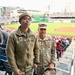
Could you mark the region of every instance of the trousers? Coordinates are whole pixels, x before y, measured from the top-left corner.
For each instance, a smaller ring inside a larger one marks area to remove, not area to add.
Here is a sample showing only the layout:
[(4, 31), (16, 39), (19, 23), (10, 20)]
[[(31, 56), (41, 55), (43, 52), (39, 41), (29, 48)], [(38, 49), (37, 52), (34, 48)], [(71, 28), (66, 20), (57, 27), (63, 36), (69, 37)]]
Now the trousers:
[(37, 69), (37, 75), (56, 75), (56, 71), (55, 70), (51, 70), (49, 69), (45, 71), (45, 67), (41, 66), (38, 66)]
[[(33, 75), (33, 69), (30, 70), (26, 72), (22, 72), (18, 75)], [(13, 75), (15, 75), (14, 72)]]

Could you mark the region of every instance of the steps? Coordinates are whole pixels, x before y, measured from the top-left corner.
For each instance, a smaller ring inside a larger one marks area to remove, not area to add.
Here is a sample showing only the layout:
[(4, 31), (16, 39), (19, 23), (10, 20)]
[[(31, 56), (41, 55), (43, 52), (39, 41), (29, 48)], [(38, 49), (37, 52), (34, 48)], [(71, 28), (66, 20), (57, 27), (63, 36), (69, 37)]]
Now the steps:
[[(75, 40), (73, 39), (71, 43), (63, 54), (61, 58), (60, 57), (59, 61), (55, 61), (57, 62), (56, 65), (56, 75), (70, 75), (71, 65), (72, 57), (73, 53), (73, 49), (75, 54)], [(75, 74), (75, 69), (74, 72)], [(75, 65), (75, 64), (74, 63), (74, 65)]]

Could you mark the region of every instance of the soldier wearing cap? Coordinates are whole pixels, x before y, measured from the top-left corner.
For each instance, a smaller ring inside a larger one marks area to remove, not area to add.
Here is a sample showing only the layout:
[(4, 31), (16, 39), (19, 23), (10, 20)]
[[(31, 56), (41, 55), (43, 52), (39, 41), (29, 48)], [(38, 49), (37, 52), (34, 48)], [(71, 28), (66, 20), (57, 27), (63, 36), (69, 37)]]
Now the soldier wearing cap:
[(21, 24), (17, 30), (11, 33), (8, 39), (6, 49), (6, 53), (8, 60), (8, 61), (13, 72), (13, 75), (33, 75), (33, 64), (39, 63), (39, 50), (38, 46), (37, 39), (34, 32), (30, 30), (32, 29), (29, 28), (29, 26), (31, 22), (31, 15), (30, 17), (29, 13), (26, 12), (22, 14), (19, 16), (19, 23)]
[[(39, 52), (40, 52), (39, 56), (40, 60), (40, 63), (37, 68), (37, 75), (44, 75), (42, 74), (51, 75), (56, 75), (55, 68), (54, 70), (55, 58), (55, 44), (53, 38), (49, 35), (46, 34), (47, 26), (45, 23), (39, 23), (38, 26), (38, 35), (37, 36), (40, 50)], [(46, 73), (50, 72), (49, 73), (49, 74)]]

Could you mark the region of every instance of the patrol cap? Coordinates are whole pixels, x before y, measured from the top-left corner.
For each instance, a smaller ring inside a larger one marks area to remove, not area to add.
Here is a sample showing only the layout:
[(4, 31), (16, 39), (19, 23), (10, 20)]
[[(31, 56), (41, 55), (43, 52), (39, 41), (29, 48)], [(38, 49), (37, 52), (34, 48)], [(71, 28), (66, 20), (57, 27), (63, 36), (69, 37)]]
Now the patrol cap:
[(44, 28), (42, 29), (47, 29), (47, 25), (43, 23), (39, 23), (38, 25), (38, 29)]
[(31, 20), (31, 17), (29, 13), (27, 12), (25, 12), (23, 13), (19, 16), (19, 22), (21, 22), (21, 19), (26, 16), (29, 16)]

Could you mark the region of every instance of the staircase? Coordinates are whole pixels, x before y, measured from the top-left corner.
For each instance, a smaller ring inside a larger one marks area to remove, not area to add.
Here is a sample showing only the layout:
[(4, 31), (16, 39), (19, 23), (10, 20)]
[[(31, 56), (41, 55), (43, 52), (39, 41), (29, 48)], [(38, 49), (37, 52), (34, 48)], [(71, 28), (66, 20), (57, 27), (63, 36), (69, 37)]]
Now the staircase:
[(75, 75), (75, 68), (74, 70), (75, 66), (75, 61), (74, 63), (75, 55), (75, 41), (73, 37), (71, 44), (67, 47), (67, 48), (65, 52), (64, 52), (62, 56), (59, 60), (60, 61), (56, 61), (56, 68), (55, 66), (56, 70), (56, 75)]

